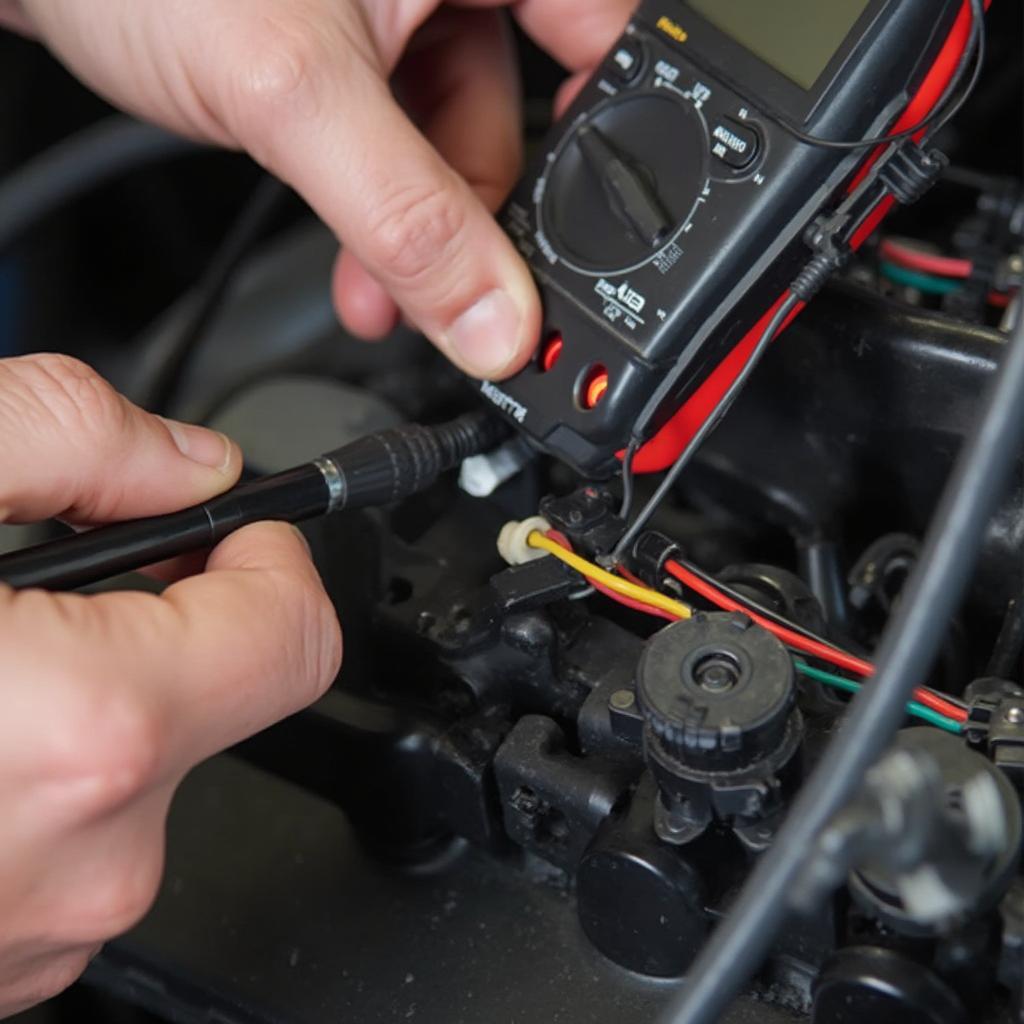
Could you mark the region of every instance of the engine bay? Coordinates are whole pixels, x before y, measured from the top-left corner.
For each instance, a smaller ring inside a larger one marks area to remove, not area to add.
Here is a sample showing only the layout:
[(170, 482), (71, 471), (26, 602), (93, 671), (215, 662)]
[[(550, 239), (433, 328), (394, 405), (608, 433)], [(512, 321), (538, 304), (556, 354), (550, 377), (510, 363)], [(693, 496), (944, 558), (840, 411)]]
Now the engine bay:
[[(602, 564), (658, 478), (585, 480), (515, 437), (396, 507), (344, 513), (303, 528), (345, 631), (345, 667), (331, 692), (314, 706), (203, 767), (185, 785), (172, 816), (165, 890), (144, 924), (100, 953), (75, 999), (139, 1009), (173, 1021), (592, 1021), (655, 1020), (672, 1003), (692, 962), (771, 843), (807, 776), (840, 729), (852, 694), (872, 685), (873, 655), (921, 553), (922, 539), (1018, 317), (1024, 264), (1020, 17), (998, 4), (990, 17), (991, 56), (976, 93), (939, 140), (951, 163), (921, 203), (899, 211), (769, 349), (750, 382), (631, 547), (618, 575)], [(863, 780), (861, 792), (825, 829), (758, 978), (723, 1020), (854, 1024), (868, 1018), (939, 1024), (1024, 1021), (1024, 884), (1020, 876), (1024, 774), (1024, 453), (1020, 453), (959, 610), (889, 752)], [(408, 328), (378, 347), (344, 337), (329, 303), (334, 238), (286, 196), (183, 357), (179, 340), (195, 327), (196, 290), (169, 301), (202, 263), (210, 228), (181, 233), (168, 213), (197, 194), (215, 227), (231, 220), (223, 184), (260, 181), (237, 157), (203, 156), (197, 166), (148, 170), (126, 200), (104, 192), (7, 259), (4, 282), (13, 351), (29, 351), (54, 330), (72, 331), (73, 346), (139, 403), (218, 428), (241, 442), (252, 474), (273, 473), (370, 432), (406, 422), (437, 423), (475, 407), (476, 398), (459, 374)], [(131, 210), (156, 198), (162, 210), (145, 228), (159, 239), (117, 323), (82, 297), (107, 295), (141, 243)], [(109, 219), (126, 249), (47, 308), (56, 266), (69, 282), (96, 225)], [(538, 140), (555, 72), (527, 51), (528, 133)], [(10, 70), (57, 92), (72, 88), (16, 49)], [(151, 300), (167, 310), (144, 330)], [(12, 130), (11, 154), (32, 146)]]

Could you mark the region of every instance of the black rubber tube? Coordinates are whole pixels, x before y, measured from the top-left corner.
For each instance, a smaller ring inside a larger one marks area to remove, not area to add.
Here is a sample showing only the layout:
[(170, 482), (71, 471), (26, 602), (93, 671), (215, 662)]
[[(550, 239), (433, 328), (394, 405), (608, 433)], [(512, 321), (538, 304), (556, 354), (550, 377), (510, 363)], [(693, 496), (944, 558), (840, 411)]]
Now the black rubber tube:
[(142, 167), (205, 150), (200, 144), (151, 125), (122, 116), (114, 116), (100, 121), (60, 142), (29, 160), (0, 181), (0, 254), (20, 238), (25, 232), (70, 203), (100, 186)]
[(852, 798), (864, 775), (885, 750), (904, 717), (904, 706), (917, 682), (927, 677), (946, 629), (963, 596), (987, 525), (1006, 487), (1010, 472), (1024, 445), (1024, 317), (1007, 343), (1000, 369), (990, 387), (975, 430), (964, 445), (932, 521), (920, 559), (885, 630), (876, 658), (877, 674), (852, 702), (847, 719), (796, 799), (773, 844), (754, 869), (729, 912), (689, 970), (686, 988), (664, 1018), (672, 1024), (713, 1024), (758, 969), (789, 912), (789, 895), (826, 823)]
[(240, 486), (201, 505), (168, 514), (118, 523), (0, 556), (0, 582), (18, 589), (72, 590), (178, 556), (211, 547), (233, 531), (251, 523), (272, 520), (299, 523), (327, 511), (331, 495), (324, 477), (314, 464), (310, 464)]
[(238, 271), (279, 213), (290, 193), (289, 189), (275, 178), (266, 175), (255, 187), (217, 249), (192, 294), (187, 299), (191, 304), (184, 321), (162, 354), (160, 365), (136, 397), (136, 402), (148, 410), (164, 414), (173, 409), (181, 382), (189, 365), (225, 301)]
[(507, 426), (487, 411), (469, 412), (446, 424), (428, 427), (410, 425), (371, 434), (306, 464), (244, 484), (199, 505), (164, 515), (124, 522), (0, 556), (0, 582), (16, 588), (73, 589), (216, 544), (234, 530), (256, 522), (269, 520), (299, 523), (330, 512), (390, 504), (426, 489), (444, 472), (458, 466), (465, 458), (489, 450), (506, 438)]

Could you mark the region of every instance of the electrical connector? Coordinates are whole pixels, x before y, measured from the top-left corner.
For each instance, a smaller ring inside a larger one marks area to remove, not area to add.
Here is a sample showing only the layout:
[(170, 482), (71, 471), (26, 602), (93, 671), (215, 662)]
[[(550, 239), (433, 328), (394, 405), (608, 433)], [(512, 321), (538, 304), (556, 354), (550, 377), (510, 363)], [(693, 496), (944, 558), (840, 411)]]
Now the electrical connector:
[(503, 560), (510, 565), (521, 565), (545, 556), (547, 551), (529, 546), (528, 539), (533, 531), (545, 533), (552, 529), (551, 522), (540, 516), (533, 516), (521, 521), (510, 521), (504, 524), (498, 536), (497, 549)]
[(641, 534), (634, 543), (630, 553), (629, 563), (634, 572), (650, 585), (663, 588), (666, 574), (665, 566), (667, 561), (682, 558), (682, 552), (678, 544), (658, 532), (648, 530)]

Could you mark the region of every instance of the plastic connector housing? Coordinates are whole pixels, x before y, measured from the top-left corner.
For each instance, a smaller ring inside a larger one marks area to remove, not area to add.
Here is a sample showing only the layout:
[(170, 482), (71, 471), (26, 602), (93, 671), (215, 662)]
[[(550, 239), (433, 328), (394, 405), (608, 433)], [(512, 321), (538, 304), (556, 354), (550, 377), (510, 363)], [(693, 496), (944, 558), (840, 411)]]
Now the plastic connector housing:
[(532, 547), (528, 544), (528, 537), (534, 530), (545, 533), (552, 528), (550, 522), (541, 516), (533, 516), (521, 521), (508, 521), (502, 528), (497, 539), (497, 548), (502, 559), (510, 565), (521, 565), (547, 555), (544, 550)]
[(660, 587), (665, 575), (665, 565), (668, 560), (682, 557), (683, 551), (676, 542), (655, 531), (648, 530), (641, 534), (634, 543), (630, 555), (630, 566), (641, 578), (651, 586)]

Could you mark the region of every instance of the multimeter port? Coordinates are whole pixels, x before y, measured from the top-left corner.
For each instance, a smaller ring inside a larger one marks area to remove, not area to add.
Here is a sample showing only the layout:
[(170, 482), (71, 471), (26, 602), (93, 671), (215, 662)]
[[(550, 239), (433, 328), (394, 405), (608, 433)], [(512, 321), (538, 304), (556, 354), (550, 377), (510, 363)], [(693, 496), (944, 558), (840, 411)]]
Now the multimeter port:
[(582, 408), (588, 411), (595, 409), (607, 393), (609, 385), (609, 375), (607, 369), (602, 364), (596, 364), (589, 368), (583, 377), (579, 393), (579, 401)]
[(538, 351), (538, 362), (541, 370), (546, 373), (552, 370), (561, 356), (564, 346), (564, 339), (561, 333), (556, 331), (551, 331), (546, 334), (543, 342)]

